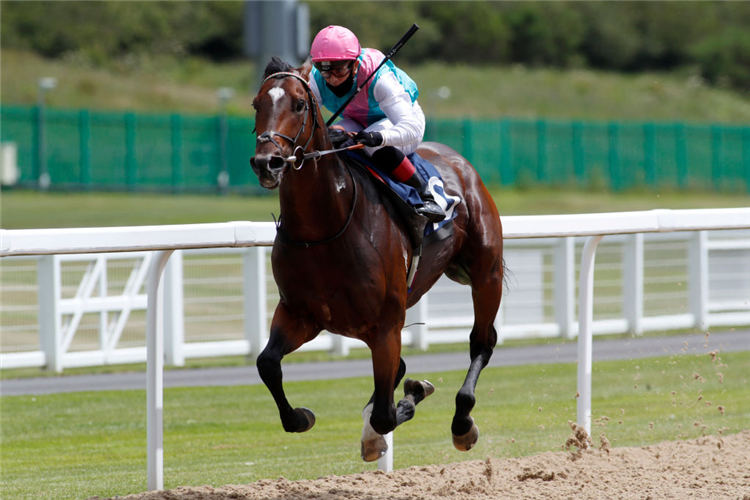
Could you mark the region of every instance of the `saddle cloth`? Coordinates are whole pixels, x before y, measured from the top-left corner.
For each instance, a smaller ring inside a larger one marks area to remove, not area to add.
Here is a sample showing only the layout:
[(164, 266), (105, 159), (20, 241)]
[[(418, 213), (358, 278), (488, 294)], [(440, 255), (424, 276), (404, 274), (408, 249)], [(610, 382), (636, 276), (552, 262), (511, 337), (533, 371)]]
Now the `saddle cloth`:
[[(442, 176), (432, 163), (415, 153), (406, 155), (415, 167), (416, 171), (428, 184), (436, 202), (441, 206), (446, 214), (446, 218), (440, 222), (426, 225), (423, 236), (426, 244), (452, 236), (453, 228), (452, 222), (457, 216), (456, 208), (461, 201), (461, 197), (446, 193)], [(393, 179), (373, 164), (371, 157), (356, 150), (345, 152), (349, 157), (366, 166), (370, 174), (386, 186), (415, 212), (415, 208), (422, 205), (422, 201), (416, 189)]]

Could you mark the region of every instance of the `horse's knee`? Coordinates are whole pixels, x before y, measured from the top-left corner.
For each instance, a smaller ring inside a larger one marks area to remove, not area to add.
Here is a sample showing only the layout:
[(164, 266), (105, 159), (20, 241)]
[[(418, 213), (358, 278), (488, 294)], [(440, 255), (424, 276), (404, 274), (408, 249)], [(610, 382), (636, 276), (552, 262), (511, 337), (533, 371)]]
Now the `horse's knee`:
[(282, 375), (280, 362), (280, 358), (275, 354), (266, 350), (261, 352), (256, 361), (256, 366), (262, 380), (266, 383), (271, 380), (276, 380), (280, 379)]

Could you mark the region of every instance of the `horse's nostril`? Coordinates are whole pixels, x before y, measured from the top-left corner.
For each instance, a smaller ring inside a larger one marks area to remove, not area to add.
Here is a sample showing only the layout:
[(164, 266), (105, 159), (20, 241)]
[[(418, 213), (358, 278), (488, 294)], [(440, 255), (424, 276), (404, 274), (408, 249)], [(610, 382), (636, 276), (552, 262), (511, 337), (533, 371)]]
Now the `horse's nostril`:
[(274, 155), (274, 156), (270, 157), (268, 167), (272, 170), (279, 170), (285, 167), (286, 163), (285, 159), (283, 157)]
[(272, 171), (276, 171), (284, 168), (286, 163), (284, 158), (282, 156), (274, 155), (258, 155), (251, 157), (250, 161), (251, 167), (256, 170), (260, 170), (267, 169)]

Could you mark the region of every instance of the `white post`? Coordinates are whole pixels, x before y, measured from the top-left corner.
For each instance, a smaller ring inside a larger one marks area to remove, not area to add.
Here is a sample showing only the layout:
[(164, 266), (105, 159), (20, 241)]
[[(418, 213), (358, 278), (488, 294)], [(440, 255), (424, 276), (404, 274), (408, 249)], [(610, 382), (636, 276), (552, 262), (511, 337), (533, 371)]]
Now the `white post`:
[(415, 305), (406, 311), (405, 323), (412, 333), (412, 339), (411, 346), (424, 351), (428, 349), (429, 345), (427, 318), (428, 317), (429, 293), (425, 293)]
[(386, 452), (377, 462), (379, 468), (377, 469), (385, 472), (389, 472), (393, 471), (393, 431), (383, 436), (389, 449)]
[(502, 284), (503, 288), (501, 298), (501, 302), (496, 315), (494, 322), (494, 326), (496, 330), (497, 336), (497, 345), (501, 345), (504, 343), (504, 339), (502, 326), (504, 322), (504, 315), (506, 298), (505, 294), (506, 290), (505, 287), (505, 283)]
[(62, 320), (60, 311), (58, 306), (61, 292), (60, 258), (56, 255), (47, 255), (39, 257), (37, 266), (38, 302), (39, 306), (38, 315), (40, 342), (40, 346), (45, 355), (45, 368), (59, 373), (63, 370), (62, 359), (63, 355), (62, 348)]
[(147, 351), (147, 452), (148, 490), (162, 490), (164, 485), (163, 474), (163, 373), (164, 361), (163, 314), (162, 308), (163, 302), (162, 289), (160, 285), (162, 272), (173, 250), (157, 251), (148, 272), (147, 291), (147, 308), (146, 329)]
[(704, 331), (709, 330), (708, 305), (708, 256), (707, 231), (696, 231), (691, 236), (688, 253), (689, 283), (689, 307), (694, 317), (694, 326)]
[(591, 431), (591, 387), (592, 365), (592, 333), (593, 311), (594, 262), (596, 249), (603, 236), (593, 236), (588, 238), (585, 244), (581, 260), (579, 288), (579, 322), (577, 383), (578, 387), (577, 418), (578, 425), (584, 427), (589, 435)]
[(173, 253), (165, 269), (164, 284), (164, 301), (165, 363), (174, 366), (185, 366), (184, 345), (184, 307), (183, 284), (183, 253), (180, 249)]
[(567, 237), (558, 239), (554, 248), (553, 260), (554, 264), (554, 307), (555, 319), (560, 328), (560, 336), (571, 340), (576, 335), (575, 325), (575, 237)]
[(248, 248), (243, 255), (244, 316), (245, 337), (250, 346), (250, 355), (253, 359), (257, 358), (264, 346), (267, 335), (268, 324), (267, 319), (267, 289), (266, 266), (266, 248), (259, 246)]
[(350, 352), (350, 348), (348, 343), (346, 337), (328, 332), (327, 334), (331, 336), (332, 342), (331, 354), (346, 357)]
[(629, 331), (636, 335), (642, 335), (643, 331), (642, 321), (643, 317), (644, 287), (644, 233), (637, 233), (629, 236), (623, 247), (624, 252), (623, 259), (623, 311), (628, 324)]
[[(109, 315), (107, 309), (102, 309), (99, 314), (99, 344), (100, 348), (105, 354), (106, 358), (109, 358), (110, 352), (109, 353), (108, 319)], [(108, 296), (108, 261), (106, 255), (99, 255), (97, 258), (101, 260), (101, 272), (99, 275), (99, 297), (104, 298)]]

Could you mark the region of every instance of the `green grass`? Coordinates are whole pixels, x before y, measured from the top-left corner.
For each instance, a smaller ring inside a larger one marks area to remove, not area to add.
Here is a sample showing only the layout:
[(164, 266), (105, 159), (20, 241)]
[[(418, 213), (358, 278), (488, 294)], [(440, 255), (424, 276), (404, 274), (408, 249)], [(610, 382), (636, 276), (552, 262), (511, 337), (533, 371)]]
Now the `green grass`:
[[(240, 220), (272, 221), (271, 213), (279, 215), (277, 194), (252, 197), (235, 196), (131, 194), (121, 193), (46, 193), (20, 190), (3, 190), (0, 194), (0, 227), (7, 229), (77, 227), (129, 226), (223, 222)], [(529, 215), (633, 211), (666, 208), (674, 209), (739, 207), (748, 206), (748, 196), (740, 194), (697, 192), (654, 192), (638, 191), (616, 194), (604, 190), (588, 191), (557, 189), (496, 189), (491, 191), (501, 215)]]
[[(284, 434), (270, 394), (263, 386), (167, 389), (165, 393), (165, 487), (247, 483), (264, 478), (298, 479), (360, 472), (376, 468), (359, 460), (360, 412), (373, 387), (369, 376), (330, 382), (297, 382), (285, 384), (292, 404), (308, 406), (316, 412), (317, 425), (306, 434)], [(2, 397), (2, 497), (7, 500), (34, 498), (75, 499), (128, 494), (146, 491), (146, 400), (144, 391), (126, 391)], [(707, 433), (736, 433), (750, 424), (750, 394), (747, 390), (750, 362), (750, 352), (721, 354), (715, 361), (707, 354), (595, 363), (593, 377), (594, 443), (603, 431), (614, 446), (644, 446), (665, 440), (688, 439)], [(560, 450), (570, 432), (567, 422), (575, 419), (576, 366), (572, 363), (486, 369), (477, 389), (477, 405), (473, 413), (482, 435), (476, 449), (464, 454), (452, 448), (449, 428), (456, 393), (466, 373), (452, 372), (428, 375), (438, 391), (419, 406), (415, 419), (398, 430), (395, 437), (395, 468), (479, 459), (513, 457)]]
[[(704, 85), (694, 76), (685, 72), (626, 75), (585, 70), (532, 69), (519, 66), (473, 66), (430, 63), (421, 65), (401, 65), (419, 85), (421, 104), (429, 118), (466, 117), (536, 117), (591, 120), (619, 120), (747, 123), (750, 119), (750, 102), (741, 93)], [(159, 56), (144, 56), (136, 60), (113, 61), (105, 68), (93, 68), (78, 60), (47, 60), (31, 53), (8, 49), (2, 52), (2, 104), (34, 105), (37, 98), (36, 82), (41, 77), (52, 76), (58, 78), (58, 86), (47, 94), (47, 103), (54, 107), (145, 111), (150, 112), (215, 113), (218, 107), (217, 88), (227, 86), (235, 89), (236, 95), (229, 103), (229, 112), (238, 115), (253, 115), (251, 102), (256, 90), (256, 65), (250, 60), (217, 65), (197, 58), (170, 58)], [(450, 96), (444, 98), (446, 88), (450, 90)]]

